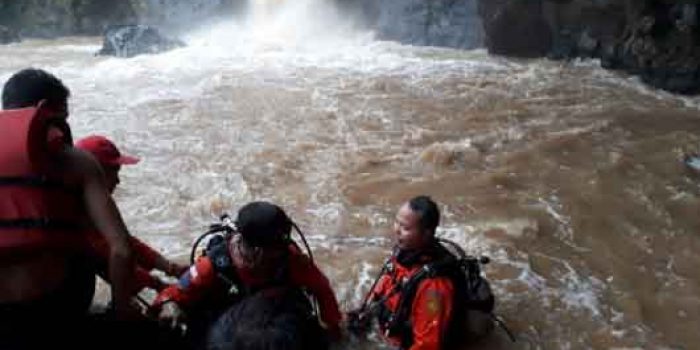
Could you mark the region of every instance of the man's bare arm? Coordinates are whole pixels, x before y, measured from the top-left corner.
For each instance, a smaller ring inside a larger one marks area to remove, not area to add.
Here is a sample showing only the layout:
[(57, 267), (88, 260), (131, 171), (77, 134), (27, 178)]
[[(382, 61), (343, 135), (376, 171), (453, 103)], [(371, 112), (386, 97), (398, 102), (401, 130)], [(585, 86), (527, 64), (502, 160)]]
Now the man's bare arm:
[(131, 295), (129, 293), (131, 284), (134, 283), (134, 263), (132, 251), (128, 239), (129, 235), (120, 213), (107, 188), (103, 172), (96, 160), (82, 151), (75, 149), (71, 149), (71, 156), (82, 179), (83, 198), (87, 213), (97, 231), (103, 234), (109, 245), (109, 259), (108, 264), (109, 274), (116, 311), (123, 316), (128, 312)]

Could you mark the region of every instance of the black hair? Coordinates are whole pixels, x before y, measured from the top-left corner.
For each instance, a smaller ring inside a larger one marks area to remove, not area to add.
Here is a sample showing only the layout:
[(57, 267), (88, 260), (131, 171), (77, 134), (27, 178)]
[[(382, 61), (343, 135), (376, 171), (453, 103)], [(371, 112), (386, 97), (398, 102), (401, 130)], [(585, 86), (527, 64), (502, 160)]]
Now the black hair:
[[(270, 295), (264, 290), (247, 297), (227, 310), (211, 327), (206, 339), (206, 350), (318, 350), (327, 348), (327, 343), (320, 341), (324, 334), (316, 332), (321, 329), (316, 319), (309, 317), (308, 310), (304, 310), (308, 302), (302, 294), (291, 290), (281, 289)], [(315, 322), (316, 328), (310, 323)]]
[(290, 241), (292, 222), (282, 208), (276, 205), (266, 202), (261, 201), (248, 203), (239, 210), (236, 222), (236, 226), (239, 232), (245, 241), (252, 246), (257, 247), (284, 245), (288, 244)]
[(412, 211), (418, 214), (419, 218), (419, 222), (421, 229), (434, 232), (439, 224), (440, 218), (440, 213), (437, 204), (429, 196), (421, 195), (410, 199), (409, 206)]
[(55, 76), (41, 69), (28, 68), (20, 71), (11, 76), (9, 80), (5, 83), (2, 94), (2, 103), (3, 109), (15, 109), (36, 106), (40, 101), (45, 100), (52, 105), (65, 105), (70, 94), (69, 89)]

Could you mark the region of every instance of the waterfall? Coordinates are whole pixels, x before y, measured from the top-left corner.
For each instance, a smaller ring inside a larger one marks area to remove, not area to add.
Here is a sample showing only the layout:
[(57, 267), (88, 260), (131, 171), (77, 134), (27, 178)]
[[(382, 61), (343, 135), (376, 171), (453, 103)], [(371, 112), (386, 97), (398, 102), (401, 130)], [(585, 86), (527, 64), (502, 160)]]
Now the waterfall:
[(256, 42), (276, 45), (282, 43), (296, 45), (305, 45), (314, 42), (332, 41), (341, 38), (351, 31), (352, 21), (339, 10), (335, 4), (334, 0), (248, 0), (247, 9), (243, 21), (245, 28), (254, 38)]
[(249, 20), (257, 27), (269, 27), (275, 23), (283, 23), (284, 28), (278, 28), (288, 35), (290, 30), (294, 32), (308, 28), (310, 24), (323, 23), (324, 27), (314, 27), (313, 31), (318, 30), (323, 33), (329, 30), (335, 30), (338, 26), (363, 24), (374, 30), (379, 38), (415, 45), (442, 46), (461, 48), (473, 48), (483, 45), (483, 30), (477, 7), (477, 0), (353, 0), (249, 0)]

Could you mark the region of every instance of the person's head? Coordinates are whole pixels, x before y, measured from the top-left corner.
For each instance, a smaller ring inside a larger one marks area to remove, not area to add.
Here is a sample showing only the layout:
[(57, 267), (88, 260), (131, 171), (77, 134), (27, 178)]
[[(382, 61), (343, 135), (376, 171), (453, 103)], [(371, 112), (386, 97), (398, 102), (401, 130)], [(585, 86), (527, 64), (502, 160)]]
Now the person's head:
[(4, 86), (2, 94), (2, 105), (3, 109), (17, 109), (37, 106), (42, 100), (46, 103), (45, 107), (48, 108), (58, 115), (68, 117), (68, 97), (71, 95), (69, 89), (57, 78), (53, 75), (41, 69), (28, 68), (20, 71), (11, 76)]
[(243, 300), (226, 311), (210, 328), (206, 342), (208, 350), (289, 350), (304, 349), (303, 343), (304, 331), (304, 317), (291, 310), (288, 304), (295, 301), (288, 298), (278, 299), (259, 292)]
[(287, 251), (287, 247), (290, 242), (290, 237), (292, 222), (282, 208), (276, 205), (266, 202), (259, 201), (246, 204), (239, 210), (236, 222), (236, 226), (239, 233), (233, 254), (234, 261), (249, 267), (256, 265), (261, 268), (268, 263), (274, 264), (276, 259)]
[(439, 224), (440, 216), (439, 210), (436, 203), (429, 196), (417, 196), (402, 205), (397, 214), (394, 225), (394, 232), (396, 236), (398, 247), (403, 250), (409, 250), (420, 249), (430, 244), (434, 238), (436, 229)]
[(86, 151), (92, 154), (98, 161), (101, 165), (105, 174), (107, 185), (110, 192), (114, 191), (116, 187), (120, 182), (119, 173), (122, 165), (129, 165), (139, 163), (139, 158), (122, 154), (113, 142), (103, 136), (97, 135), (92, 135), (76, 141), (75, 147)]

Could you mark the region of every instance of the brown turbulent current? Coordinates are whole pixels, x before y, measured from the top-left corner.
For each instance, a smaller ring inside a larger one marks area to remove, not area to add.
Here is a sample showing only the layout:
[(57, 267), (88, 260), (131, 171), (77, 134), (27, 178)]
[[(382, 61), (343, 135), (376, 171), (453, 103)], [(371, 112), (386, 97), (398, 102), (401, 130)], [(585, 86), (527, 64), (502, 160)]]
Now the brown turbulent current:
[[(698, 348), (700, 323), (700, 178), (686, 171), (680, 161), (685, 151), (700, 151), (699, 98), (681, 98), (646, 88), (632, 78), (600, 69), (596, 62), (519, 61), (489, 56), (481, 51), (459, 51), (412, 47), (374, 41), (359, 34), (347, 43), (292, 45), (287, 42), (228, 43), (220, 28), (188, 39), (191, 47), (160, 55), (124, 60), (91, 56), (98, 47), (98, 38), (70, 38), (51, 41), (30, 41), (1, 48), (0, 81), (27, 64), (48, 69), (63, 78), (73, 91), (71, 124), (77, 137), (91, 133), (104, 133), (144, 160), (139, 165), (125, 169), (117, 198), (131, 231), (171, 256), (185, 258), (192, 241), (222, 209), (233, 213), (248, 200), (268, 199), (282, 204), (307, 233), (320, 266), (329, 275), (344, 308), (356, 307), (391, 246), (390, 228), (396, 208), (408, 197), (425, 192), (441, 202), (444, 216), (441, 234), (457, 241), (472, 254), (487, 254), (494, 260), (485, 270), (499, 297), (497, 309), (519, 338), (511, 345), (501, 331), (482, 345), (485, 349)], [(378, 348), (377, 340), (346, 344), (343, 348)]]

